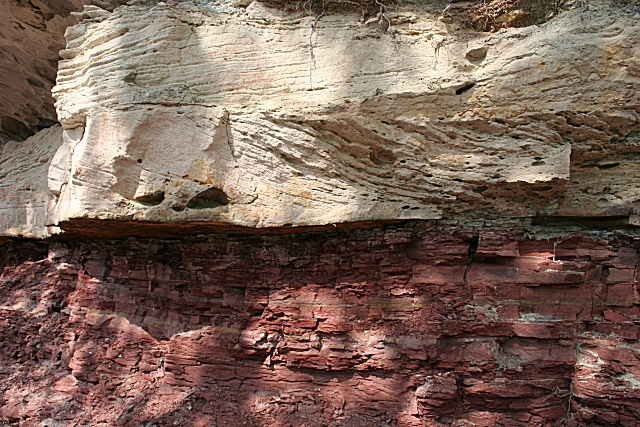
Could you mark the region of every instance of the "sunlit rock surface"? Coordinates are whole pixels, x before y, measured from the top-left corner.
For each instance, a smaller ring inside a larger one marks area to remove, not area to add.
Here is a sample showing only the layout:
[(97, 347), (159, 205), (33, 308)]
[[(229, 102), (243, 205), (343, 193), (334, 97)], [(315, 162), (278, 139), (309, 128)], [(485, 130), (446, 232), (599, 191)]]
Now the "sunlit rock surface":
[[(639, 159), (640, 4), (633, 1), (574, 1), (506, 0), (393, 2), (273, 0), (278, 9), (244, 0), (130, 0), (95, 0), (81, 12), (83, 2), (6, 0), (0, 3), (0, 68), (12, 70), (0, 76), (0, 424), (27, 426), (363, 427), (640, 426)], [(55, 111), (49, 93), (64, 32), (68, 46), (60, 54)], [(78, 23), (62, 32), (75, 15)]]
[(185, 4), (120, 7), (112, 13), (96, 8), (88, 8), (79, 24), (68, 29), (54, 93), (59, 119), (69, 135), (50, 168), (51, 191), (56, 194), (47, 225), (83, 218), (165, 222), (193, 221), (249, 227), (304, 226), (374, 220), (556, 216), (631, 216), (638, 198), (639, 100), (636, 88), (640, 77), (639, 22), (621, 9), (602, 6), (569, 11), (543, 25), (503, 30), (494, 34), (458, 31), (417, 7), (388, 13), (391, 31), (355, 15), (325, 15), (310, 29), (316, 17), (280, 12), (254, 2), (246, 9), (219, 10)]
[(48, 237), (50, 231), (55, 233), (59, 230), (45, 228), (48, 212), (53, 203), (53, 195), (49, 189), (47, 177), (52, 158), (63, 143), (63, 131), (59, 125), (42, 131), (22, 142), (11, 141), (5, 144), (0, 154), (0, 222), (3, 236), (37, 238)]

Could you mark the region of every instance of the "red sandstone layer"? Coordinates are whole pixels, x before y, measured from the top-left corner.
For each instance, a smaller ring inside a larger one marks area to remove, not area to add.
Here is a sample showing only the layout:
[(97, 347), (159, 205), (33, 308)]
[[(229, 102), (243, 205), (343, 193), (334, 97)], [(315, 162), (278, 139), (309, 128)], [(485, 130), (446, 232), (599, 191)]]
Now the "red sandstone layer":
[(640, 426), (640, 315), (638, 291), (638, 239), (628, 236), (593, 239), (583, 236), (546, 240), (528, 240), (511, 233), (438, 230), (422, 225), (364, 231), (356, 230), (281, 236), (248, 236), (77, 243), (18, 243), (2, 248), (0, 287), (0, 411), (8, 425), (35, 426), (435, 426), (556, 426)]

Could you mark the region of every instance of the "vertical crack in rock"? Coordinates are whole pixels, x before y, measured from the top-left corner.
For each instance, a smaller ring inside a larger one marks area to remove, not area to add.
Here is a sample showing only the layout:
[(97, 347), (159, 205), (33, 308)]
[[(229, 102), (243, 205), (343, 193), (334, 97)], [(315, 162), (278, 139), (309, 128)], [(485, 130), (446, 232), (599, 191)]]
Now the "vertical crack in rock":
[(467, 284), (467, 275), (471, 269), (474, 257), (478, 249), (479, 240), (479, 236), (477, 235), (472, 237), (471, 241), (469, 242), (468, 257), (468, 263), (464, 273), (463, 280), (464, 283)]

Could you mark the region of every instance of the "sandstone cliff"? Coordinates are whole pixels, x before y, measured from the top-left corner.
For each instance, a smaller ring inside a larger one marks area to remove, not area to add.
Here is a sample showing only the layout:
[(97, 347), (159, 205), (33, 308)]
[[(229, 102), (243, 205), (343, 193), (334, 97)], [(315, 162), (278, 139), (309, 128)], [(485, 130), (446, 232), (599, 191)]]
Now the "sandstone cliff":
[(640, 234), (640, 4), (633, 1), (510, 0), (472, 1), (244, 1), (5, 0), (0, 5), (0, 327), (0, 424), (26, 426), (640, 426)]
[[(65, 42), (63, 36), (66, 28), (78, 22), (72, 14), (81, 10), (83, 4), (88, 4), (92, 0), (4, 0), (0, 5), (0, 83), (0, 148), (7, 140), (23, 140), (36, 132), (57, 123), (57, 119), (50, 91), (55, 82), (59, 51), (64, 48)], [(109, 10), (120, 4), (125, 4), (126, 0), (94, 0), (93, 3)]]
[[(637, 85), (640, 78), (639, 24), (632, 10), (602, 5), (573, 9), (540, 26), (504, 29), (496, 33), (473, 32), (444, 21), (427, 7), (400, 7), (366, 20), (355, 14), (310, 15), (279, 11), (255, 2), (245, 9), (221, 5), (165, 4), (120, 7), (111, 12), (92, 6), (78, 15), (80, 22), (66, 30), (67, 48), (62, 51), (54, 97), (63, 133), (48, 134), (49, 146), (60, 146), (49, 162), (48, 187), (33, 197), (49, 200), (22, 230), (4, 226), (4, 235), (47, 236), (52, 229), (45, 226), (73, 228), (79, 219), (108, 219), (175, 224), (198, 221), (202, 226), (289, 227), (406, 219), (486, 220), (558, 216), (581, 217), (626, 217), (631, 224), (637, 223), (639, 122)], [(27, 165), (46, 160), (31, 152), (21, 155)], [(3, 177), (0, 186), (13, 189), (12, 182)], [(17, 205), (34, 204), (26, 197)]]

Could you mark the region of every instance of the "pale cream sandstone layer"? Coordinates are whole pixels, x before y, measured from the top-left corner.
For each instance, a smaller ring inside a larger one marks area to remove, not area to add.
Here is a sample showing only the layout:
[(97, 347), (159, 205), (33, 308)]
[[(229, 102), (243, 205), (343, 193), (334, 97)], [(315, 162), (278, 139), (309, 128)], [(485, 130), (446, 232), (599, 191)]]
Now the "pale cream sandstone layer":
[(201, 221), (250, 227), (301, 226), (404, 219), (522, 218), (548, 215), (588, 217), (637, 215), (640, 150), (640, 100), (637, 90), (640, 79), (640, 24), (619, 9), (602, 6), (567, 11), (544, 25), (490, 33), (462, 32), (417, 8), (384, 13), (390, 29), (377, 17), (363, 21), (359, 15), (308, 16), (278, 11), (255, 2), (245, 9), (221, 9), (187, 4), (119, 7), (113, 13), (90, 7), (78, 25), (68, 28), (54, 96), (66, 139), (52, 160), (48, 180), (52, 198), (46, 225), (82, 218), (167, 222)]

